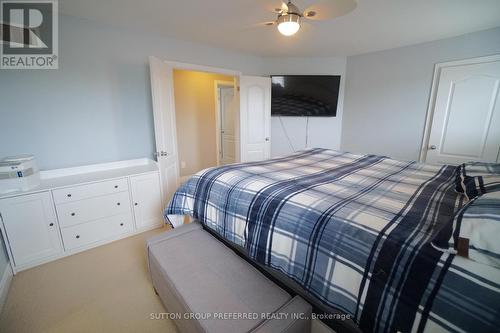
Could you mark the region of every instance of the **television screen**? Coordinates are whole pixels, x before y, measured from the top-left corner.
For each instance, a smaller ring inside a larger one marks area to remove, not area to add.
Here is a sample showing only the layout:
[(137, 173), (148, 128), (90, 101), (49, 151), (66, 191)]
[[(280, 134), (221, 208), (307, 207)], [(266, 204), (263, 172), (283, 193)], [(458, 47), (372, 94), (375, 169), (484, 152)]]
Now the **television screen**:
[(273, 116), (301, 116), (324, 117), (336, 117), (337, 106), (340, 82), (340, 76), (336, 75), (288, 75), (286, 76), (271, 76), (272, 86), (272, 95), (271, 112)]

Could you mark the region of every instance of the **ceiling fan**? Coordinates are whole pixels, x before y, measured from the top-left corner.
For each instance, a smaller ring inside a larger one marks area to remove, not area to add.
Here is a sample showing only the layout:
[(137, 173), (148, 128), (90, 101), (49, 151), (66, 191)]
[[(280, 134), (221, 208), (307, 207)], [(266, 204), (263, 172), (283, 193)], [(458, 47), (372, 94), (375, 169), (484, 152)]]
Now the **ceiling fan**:
[(265, 25), (270, 26), (277, 25), (278, 31), (285, 36), (291, 36), (298, 32), (304, 19), (309, 20), (327, 20), (344, 15), (352, 11), (357, 5), (356, 0), (321, 0), (315, 4), (311, 5), (302, 11), (290, 0), (286, 3), (281, 1), (281, 7), (272, 9), (278, 15), (276, 21), (266, 22)]

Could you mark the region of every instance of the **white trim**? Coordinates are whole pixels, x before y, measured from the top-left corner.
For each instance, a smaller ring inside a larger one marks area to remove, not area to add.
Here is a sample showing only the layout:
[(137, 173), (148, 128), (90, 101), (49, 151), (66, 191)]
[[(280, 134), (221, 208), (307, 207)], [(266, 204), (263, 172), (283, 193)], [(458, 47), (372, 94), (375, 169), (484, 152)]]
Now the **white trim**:
[(1, 313), (6, 303), (7, 298), (10, 287), (13, 277), (13, 272), (11, 268), (10, 262), (9, 261), (3, 273), (2, 277), (0, 281), (0, 313)]
[(195, 71), (213, 73), (222, 74), (232, 76), (240, 76), (243, 74), (239, 71), (215, 67), (207, 66), (203, 65), (193, 64), (178, 62), (165, 60), (164, 62), (170, 66), (174, 69), (183, 70)]
[(427, 149), (429, 142), (429, 138), (432, 126), (433, 114), (434, 116), (435, 101), (438, 88), (439, 79), (442, 69), (447, 67), (451, 67), (484, 63), (492, 62), (496, 61), (500, 61), (500, 54), (472, 58), (453, 61), (448, 62), (436, 63), (434, 67), (434, 71), (430, 93), (429, 101), (426, 116), (425, 125), (421, 143), (419, 158), (419, 162), (425, 162), (427, 153)]
[(215, 119), (216, 137), (217, 162), (217, 166), (220, 166), (220, 153), (221, 149), (220, 144), (222, 139), (221, 136), (220, 122), (221, 118), (220, 107), (220, 87), (231, 87), (234, 89), (235, 84), (234, 81), (214, 80), (215, 111), (216, 115)]
[(157, 169), (157, 162), (152, 160), (148, 158), (140, 158), (138, 159), (126, 160), (111, 162), (95, 164), (73, 167), (41, 171), (41, 178), (46, 179), (62, 177), (73, 176), (92, 172), (107, 171), (115, 169), (119, 169), (140, 166), (151, 166), (155, 167), (154, 171), (158, 170)]

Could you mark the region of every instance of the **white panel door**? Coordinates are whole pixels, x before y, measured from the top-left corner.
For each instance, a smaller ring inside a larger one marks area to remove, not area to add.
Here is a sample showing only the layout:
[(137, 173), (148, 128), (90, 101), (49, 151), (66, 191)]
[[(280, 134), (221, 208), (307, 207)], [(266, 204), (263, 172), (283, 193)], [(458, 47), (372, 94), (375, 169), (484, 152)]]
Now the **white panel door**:
[(426, 162), (441, 164), (458, 164), (469, 161), (475, 161), (494, 162), (498, 161), (500, 149), (500, 103), (499, 99), (500, 75), (500, 61), (491, 61), (487, 62), (446, 67), (441, 69), (438, 83), (431, 129), (429, 139)]
[(236, 110), (234, 88), (232, 87), (220, 87), (220, 129), (221, 133), (220, 136), (221, 140), (220, 145), (220, 164), (223, 165), (237, 162), (236, 161), (236, 151), (235, 147), (236, 143), (235, 136), (235, 118)]
[(235, 137), (235, 158), (236, 162), (241, 162), (241, 147), (240, 114), (240, 76), (234, 76), (234, 88), (235, 94), (234, 93), (235, 116), (234, 121)]
[(271, 79), (267, 77), (241, 76), (240, 83), (240, 108), (241, 162), (264, 160), (270, 158), (270, 133), (271, 111)]
[(178, 185), (179, 173), (177, 147), (176, 130), (175, 111), (173, 89), (173, 68), (166, 63), (155, 57), (149, 57), (150, 65), (152, 100), (154, 119), (156, 150), (156, 157), (159, 164), (160, 172), (162, 200), (164, 206), (169, 202)]
[(54, 256), (62, 252), (62, 248), (58, 229), (58, 225), (54, 211), (53, 202), (49, 191), (40, 193), (4, 199), (0, 200), (0, 212), (3, 223), (3, 228), (2, 232), (6, 238), (6, 245), (10, 247), (15, 266), (19, 266)]
[(163, 219), (161, 199), (160, 186), (158, 174), (154, 173), (152, 174), (148, 174), (130, 177), (130, 180), (133, 204), (134, 213), (137, 229), (142, 229), (153, 226), (157, 226), (162, 224)]

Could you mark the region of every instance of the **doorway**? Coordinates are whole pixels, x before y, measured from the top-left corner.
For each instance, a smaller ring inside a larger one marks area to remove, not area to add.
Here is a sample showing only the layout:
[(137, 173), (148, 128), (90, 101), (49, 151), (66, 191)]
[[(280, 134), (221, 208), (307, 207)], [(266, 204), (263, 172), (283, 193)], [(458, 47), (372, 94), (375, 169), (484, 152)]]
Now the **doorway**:
[(200, 71), (173, 69), (173, 81), (176, 125), (177, 131), (178, 161), (180, 168), (180, 177), (181, 183), (199, 171), (211, 167), (236, 162), (236, 144), (235, 135), (238, 125), (237, 121), (239, 110), (235, 96), (235, 76)]
[[(154, 152), (160, 172), (160, 176), (162, 187), (162, 198), (166, 205), (179, 185), (181, 178), (178, 142), (178, 134), (181, 130), (177, 128), (176, 120), (175, 93), (173, 78), (175, 70), (184, 70), (232, 76), (235, 86), (235, 104), (239, 111), (235, 112), (236, 120), (235, 134), (236, 142), (236, 162), (246, 162), (262, 160), (270, 158), (271, 89), (271, 77), (264, 77), (243, 75), (238, 71), (201, 65), (189, 64), (162, 60), (150, 55), (149, 60), (154, 128), (156, 151)], [(215, 132), (210, 140), (217, 143)], [(188, 175), (185, 169), (181, 174)], [(215, 96), (212, 101), (215, 105)], [(212, 89), (212, 94), (216, 90)]]
[(216, 132), (217, 148), (218, 152), (217, 161), (218, 166), (237, 162), (236, 149), (239, 140), (237, 134), (239, 127), (238, 125), (239, 107), (236, 103), (237, 99), (235, 93), (236, 91), (235, 86), (233, 81), (224, 81), (216, 80), (215, 83), (216, 121)]

